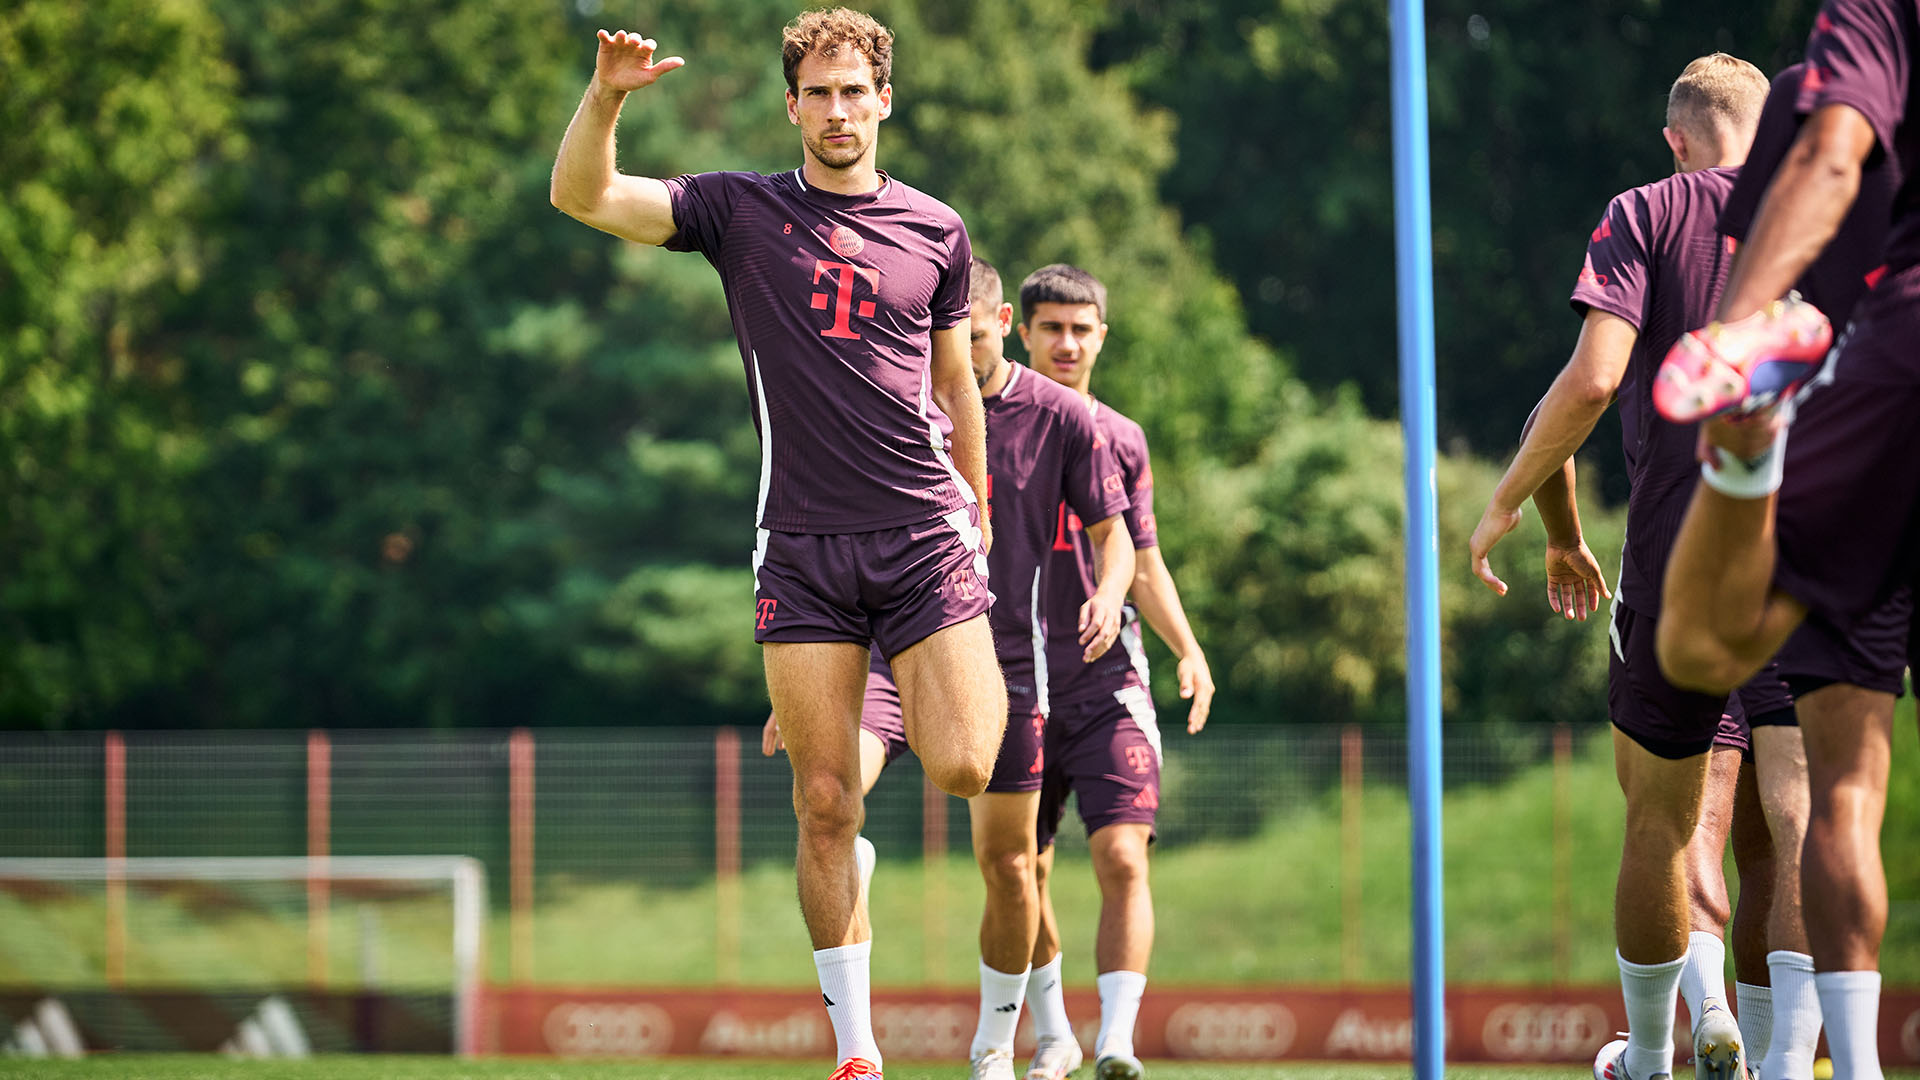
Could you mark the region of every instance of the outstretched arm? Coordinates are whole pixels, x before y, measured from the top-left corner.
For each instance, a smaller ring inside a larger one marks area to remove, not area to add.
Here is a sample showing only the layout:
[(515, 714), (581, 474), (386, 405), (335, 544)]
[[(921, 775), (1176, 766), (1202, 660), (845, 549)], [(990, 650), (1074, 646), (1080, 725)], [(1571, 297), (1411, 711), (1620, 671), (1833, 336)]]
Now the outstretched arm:
[(588, 225), (639, 243), (662, 245), (676, 233), (669, 191), (661, 180), (619, 174), (615, 159), (615, 126), (627, 93), (645, 87), (686, 62), (678, 56), (654, 61), (655, 41), (622, 31), (611, 35), (601, 29), (594, 76), (560, 146), (551, 180), (550, 197), (553, 206)]
[(1489, 556), (1493, 547), (1519, 524), (1522, 504), (1552, 476), (1562, 472), (1569, 458), (1584, 441), (1611, 402), (1623, 378), (1638, 332), (1630, 322), (1597, 308), (1589, 308), (1573, 355), (1537, 408), (1537, 414), (1514, 459), (1496, 488), (1470, 541), (1470, 564), (1474, 573), (1493, 591), (1504, 596), (1508, 586), (1491, 571)]
[(1215, 690), (1209, 667), (1185, 614), (1175, 585), (1157, 545), (1136, 551), (1136, 564), (1131, 597), (1146, 621), (1165, 642), (1178, 661), (1177, 671), (1181, 698), (1191, 699), (1187, 731), (1197, 734), (1206, 724)]

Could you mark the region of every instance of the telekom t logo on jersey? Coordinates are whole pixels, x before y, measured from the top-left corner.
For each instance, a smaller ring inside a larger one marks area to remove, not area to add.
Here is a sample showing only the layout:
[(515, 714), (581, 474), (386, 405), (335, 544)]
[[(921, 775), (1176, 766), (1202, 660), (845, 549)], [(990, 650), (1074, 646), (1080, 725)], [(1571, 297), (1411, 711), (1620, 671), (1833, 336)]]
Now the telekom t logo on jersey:
[(824, 291), (811, 294), (811, 307), (823, 311), (833, 304), (834, 324), (820, 333), (825, 337), (858, 340), (861, 335), (852, 328), (852, 319), (857, 311), (858, 318), (872, 319), (877, 311), (873, 300), (861, 300), (856, 306), (853, 299), (855, 280), (864, 280), (871, 292), (877, 293), (880, 270), (841, 262), (832, 262), (816, 259), (812, 283), (819, 286), (823, 277), (831, 276), (836, 286), (831, 297)]

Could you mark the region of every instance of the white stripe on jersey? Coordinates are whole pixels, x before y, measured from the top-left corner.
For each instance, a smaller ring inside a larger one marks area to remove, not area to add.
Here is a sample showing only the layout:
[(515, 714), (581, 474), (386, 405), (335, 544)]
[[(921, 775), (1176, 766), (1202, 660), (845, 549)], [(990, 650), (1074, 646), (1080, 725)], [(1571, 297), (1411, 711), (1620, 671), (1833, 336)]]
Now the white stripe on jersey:
[[(945, 448), (944, 439), (937, 423), (930, 416), (930, 360), (922, 375), (918, 417), (927, 424), (931, 449), (937, 461), (947, 470), (967, 505), (976, 504), (975, 492), (953, 464)], [(984, 576), (984, 558), (981, 563)]]
[[(770, 419), (756, 352), (750, 352), (754, 384), (754, 394), (760, 423), (761, 469), (755, 516), (756, 527), (764, 518), (769, 494), (772, 466), (771, 432)], [(756, 545), (752, 563), (756, 591), (760, 587), (759, 572), (764, 564), (770, 532), (763, 528), (756, 528)]]
[(1041, 585), (1042, 569), (1037, 566), (1030, 594), (1030, 631), (1033, 650), (1034, 672), (1037, 706), (1043, 716), (1050, 714), (1048, 690), (1048, 671), (1046, 657), (1046, 636), (1041, 615)]

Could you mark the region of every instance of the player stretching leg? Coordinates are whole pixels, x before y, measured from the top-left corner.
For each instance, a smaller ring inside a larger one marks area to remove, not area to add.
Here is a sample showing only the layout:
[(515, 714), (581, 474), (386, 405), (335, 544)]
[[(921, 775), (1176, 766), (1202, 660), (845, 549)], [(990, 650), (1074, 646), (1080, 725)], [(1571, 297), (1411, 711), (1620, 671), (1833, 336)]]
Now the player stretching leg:
[[(870, 932), (858, 895), (855, 843), (863, 815), (857, 730), (870, 645), (888, 657), (898, 680), (906, 735), (936, 785), (968, 798), (984, 790), (1005, 723), (1005, 694), (985, 617), (990, 525), (979, 512), (986, 486), (983, 413), (968, 357), (968, 237), (954, 211), (876, 169), (878, 126), (891, 112), (892, 33), (865, 15), (836, 9), (805, 13), (785, 29), (782, 48), (789, 121), (801, 128), (802, 166), (777, 176), (725, 171), (657, 180), (615, 170), (614, 127), (624, 99), (685, 64), (679, 56), (655, 60), (655, 43), (638, 35), (601, 33), (594, 77), (562, 141), (551, 184), (554, 205), (588, 224), (635, 242), (703, 253), (723, 278), (763, 451), (755, 553), (756, 634), (793, 768), (800, 900), (838, 1050), (837, 1080), (881, 1076), (868, 993)], [(942, 417), (951, 421), (951, 455), (942, 447)]]
[[(1920, 37), (1911, 0), (1850, 0), (1826, 4), (1814, 25), (1796, 111), (1803, 118), (1796, 140), (1773, 175), (1717, 315), (1722, 322), (1699, 333), (1689, 354), (1676, 355), (1661, 376), (1678, 386), (1681, 407), (1730, 413), (1703, 424), (1702, 479), (1687, 512), (1666, 586), (1672, 621), (1660, 634), (1660, 659), (1676, 682), (1711, 688), (1739, 678), (1761, 653), (1794, 636), (1829, 644), (1861, 640), (1863, 623), (1906, 624), (1886, 616), (1912, 575), (1920, 486), (1920, 433), (1912, 421), (1920, 395), (1913, 341), (1920, 328), (1920, 217), (1911, 187), (1920, 158), (1909, 66)], [(1877, 834), (1884, 812), (1892, 708), (1906, 649), (1887, 647), (1799, 697), (1811, 792), (1802, 868), (1802, 900), (1817, 989), (1837, 1078), (1877, 1078), (1878, 953), (1888, 908)], [(1853, 309), (1851, 325), (1797, 409), (1776, 407), (1810, 377), (1819, 357), (1806, 357), (1799, 305), (1775, 303), (1826, 251), (1856, 200), (1870, 155), (1896, 164), (1904, 179), (1887, 244), (1885, 273)], [(1733, 374), (1733, 393), (1693, 382), (1703, 355)]]
[[(1103, 1080), (1143, 1075), (1133, 1051), (1133, 1029), (1144, 988), (1154, 929), (1147, 860), (1158, 799), (1161, 745), (1137, 623), (1130, 614), (1118, 650), (1098, 663), (1087, 663), (1070, 624), (1051, 624), (1046, 638), (1051, 699), (1039, 820), (1041, 923), (1027, 993), (1039, 1041), (1028, 1080), (1055, 1080), (1077, 1068), (1082, 1054), (1066, 1017), (1060, 979), (1059, 934), (1045, 883), (1052, 864), (1052, 840), (1071, 790), (1086, 826), (1102, 903), (1096, 953), (1102, 1024), (1095, 1046), (1097, 1076)], [(1078, 392), (1103, 438), (1116, 454), (1133, 503), (1124, 516), (1139, 557), (1130, 596), (1179, 659), (1180, 694), (1193, 700), (1187, 731), (1197, 734), (1205, 723), (1215, 687), (1158, 548), (1151, 503), (1152, 477), (1145, 437), (1139, 426), (1092, 397), (1088, 385), (1105, 336), (1106, 289), (1091, 275), (1072, 266), (1056, 265), (1036, 270), (1020, 286), (1021, 335), (1035, 370)], [(1063, 506), (1059, 510), (1052, 562), (1047, 572), (1047, 611), (1070, 612), (1096, 591), (1091, 546), (1078, 518)]]
[[(1652, 655), (1661, 579), (1673, 540), (1671, 525), (1691, 483), (1693, 432), (1658, 421), (1645, 390), (1660, 359), (1696, 315), (1709, 309), (1727, 273), (1732, 253), (1714, 232), (1717, 216), (1751, 141), (1768, 83), (1746, 62), (1718, 53), (1691, 63), (1671, 88), (1665, 136), (1676, 160), (1676, 175), (1615, 197), (1594, 231), (1571, 300), (1585, 321), (1573, 356), (1544, 398), (1470, 542), (1472, 568), (1495, 592), (1507, 591), (1487, 562), (1492, 547), (1518, 523), (1522, 503), (1552, 477), (1563, 476), (1569, 460), (1623, 385), (1636, 390), (1619, 398), (1631, 483), (1628, 533), (1610, 627), (1609, 706), (1617, 770), (1626, 801), (1627, 819), (1615, 908), (1617, 952), (1630, 1036), (1603, 1049), (1593, 1068), (1599, 1080), (1647, 1080), (1672, 1071), (1672, 1024), (1683, 978), (1691, 972), (1696, 1074), (1735, 1078), (1744, 1066), (1741, 1035), (1724, 1000), (1720, 927), (1692, 936), (1687, 852), (1700, 821), (1710, 756), (1722, 719), (1740, 707), (1726, 695), (1689, 694), (1663, 680)], [(1552, 536), (1548, 569), (1563, 573), (1570, 552), (1582, 556), (1595, 584), (1575, 591), (1578, 616), (1590, 611), (1603, 587), (1577, 534)]]
[[(981, 928), (981, 1011), (970, 1054), (974, 1080), (1013, 1080), (1013, 1041), (1039, 925), (1035, 831), (1040, 794), (1048, 674), (1041, 651), (1051, 620), (1069, 620), (1086, 663), (1104, 656), (1119, 632), (1125, 593), (1134, 576), (1134, 545), (1119, 516), (1130, 504), (1116, 457), (1098, 438), (1093, 420), (1078, 395), (1006, 359), (1002, 348), (1012, 320), (997, 270), (977, 257), (972, 267), (972, 366), (984, 397), (989, 444), (990, 512), (999, 538), (989, 559), (992, 576), (1003, 592), (988, 616), (1008, 687), (1008, 728), (985, 793), (969, 801), (974, 851), (987, 887)], [(1041, 572), (1050, 555), (1062, 504), (1091, 523), (1086, 532), (1100, 553), (1101, 577), (1093, 594), (1071, 611), (1049, 612), (1040, 608)], [(864, 787), (870, 788), (881, 768), (906, 748), (884, 663), (876, 658), (869, 679), (861, 736)], [(770, 717), (762, 747), (769, 754), (777, 744), (775, 720)]]

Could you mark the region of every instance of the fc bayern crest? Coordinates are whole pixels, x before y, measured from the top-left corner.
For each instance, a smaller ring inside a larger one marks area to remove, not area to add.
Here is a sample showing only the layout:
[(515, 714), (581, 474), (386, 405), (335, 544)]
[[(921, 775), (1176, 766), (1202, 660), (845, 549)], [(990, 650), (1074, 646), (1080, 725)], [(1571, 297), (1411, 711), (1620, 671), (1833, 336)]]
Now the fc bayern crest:
[(854, 230), (843, 225), (835, 227), (827, 239), (831, 249), (842, 257), (850, 259), (861, 253), (864, 248), (864, 241)]

